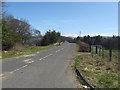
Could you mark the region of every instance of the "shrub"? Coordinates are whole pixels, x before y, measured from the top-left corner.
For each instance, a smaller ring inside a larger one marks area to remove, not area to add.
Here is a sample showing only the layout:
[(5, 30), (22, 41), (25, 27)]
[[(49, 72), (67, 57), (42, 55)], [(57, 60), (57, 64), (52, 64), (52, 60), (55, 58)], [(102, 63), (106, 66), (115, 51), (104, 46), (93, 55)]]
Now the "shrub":
[(90, 45), (84, 42), (80, 42), (79, 45), (79, 51), (82, 52), (90, 52)]
[(19, 51), (25, 48), (25, 46), (20, 43), (16, 43), (13, 47), (12, 50)]

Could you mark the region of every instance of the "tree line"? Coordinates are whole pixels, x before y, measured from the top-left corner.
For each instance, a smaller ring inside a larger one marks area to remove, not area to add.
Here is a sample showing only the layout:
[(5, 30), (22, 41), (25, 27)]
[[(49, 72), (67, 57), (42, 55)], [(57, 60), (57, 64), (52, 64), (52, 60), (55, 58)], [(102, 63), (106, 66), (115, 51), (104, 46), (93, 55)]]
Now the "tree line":
[(119, 47), (120, 45), (120, 36), (118, 36), (107, 37), (99, 36), (101, 35), (91, 37), (88, 35), (89, 36), (79, 37), (79, 36), (73, 40), (77, 43), (80, 43), (78, 42), (82, 41), (90, 45), (102, 45), (104, 48), (109, 49), (120, 49)]
[[(20, 19), (17, 19), (10, 15), (4, 15), (2, 19), (2, 24), (1, 22), (2, 30), (2, 50), (8, 50), (12, 48), (17, 44), (19, 44), (17, 43), (24, 45), (22, 46), (30, 45), (28, 46), (33, 45), (33, 43), (37, 45), (38, 46), (42, 46), (40, 45), (44, 46), (52, 44), (58, 42), (60, 42), (60, 33), (55, 31), (56, 30), (50, 31), (52, 30), (47, 31), (43, 37), (40, 32), (41, 31), (32, 28), (31, 26), (26, 20), (22, 19), (18, 20)], [(36, 42), (32, 42), (31, 38), (33, 37), (38, 37), (35, 41)], [(40, 37), (43, 39), (40, 40), (39, 36)]]

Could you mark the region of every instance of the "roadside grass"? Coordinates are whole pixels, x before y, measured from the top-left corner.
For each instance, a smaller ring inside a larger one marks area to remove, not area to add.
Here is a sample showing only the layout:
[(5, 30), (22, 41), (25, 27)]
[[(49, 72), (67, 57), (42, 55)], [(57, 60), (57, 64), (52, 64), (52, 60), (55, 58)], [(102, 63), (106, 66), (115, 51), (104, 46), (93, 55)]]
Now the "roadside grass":
[(17, 51), (13, 50), (8, 51), (6, 52), (2, 52), (2, 54), (0, 53), (2, 56), (1, 58), (3, 59), (8, 58), (14, 57), (18, 56), (31, 54), (39, 51), (45, 50), (51, 48), (55, 47), (52, 45), (49, 46), (37, 46), (27, 47)]
[[(76, 68), (80, 71), (81, 74), (87, 82), (95, 88), (118, 88), (118, 63), (112, 62), (113, 61), (109, 62), (109, 60), (105, 60), (106, 58), (103, 59), (101, 56), (97, 55), (96, 54), (93, 58), (91, 55), (92, 54), (82, 54), (80, 55), (75, 57), (75, 64), (74, 64)], [(80, 82), (82, 81), (79, 78)]]

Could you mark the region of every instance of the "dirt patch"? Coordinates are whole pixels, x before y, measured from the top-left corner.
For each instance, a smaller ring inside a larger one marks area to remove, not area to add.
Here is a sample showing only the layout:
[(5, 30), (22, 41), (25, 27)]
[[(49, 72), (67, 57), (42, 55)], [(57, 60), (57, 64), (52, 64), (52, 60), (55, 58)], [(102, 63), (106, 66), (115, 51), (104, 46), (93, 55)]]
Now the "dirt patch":
[(23, 61), (26, 63), (33, 63), (35, 61), (31, 59), (27, 59)]
[(8, 72), (0, 74), (0, 79), (5, 78), (11, 74), (13, 74), (11, 72)]

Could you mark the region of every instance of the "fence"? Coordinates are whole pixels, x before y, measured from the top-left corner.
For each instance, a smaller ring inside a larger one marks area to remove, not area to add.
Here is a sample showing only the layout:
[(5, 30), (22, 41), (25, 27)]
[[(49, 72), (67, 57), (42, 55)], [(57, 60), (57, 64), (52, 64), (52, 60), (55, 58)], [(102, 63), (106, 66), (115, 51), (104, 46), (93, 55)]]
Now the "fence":
[(106, 49), (100, 45), (92, 45), (91, 48), (91, 54), (93, 58), (95, 55), (98, 55), (102, 57), (102, 58), (106, 58), (107, 60), (112, 61), (118, 62), (118, 57), (120, 53), (120, 51), (118, 50), (110, 49)]

